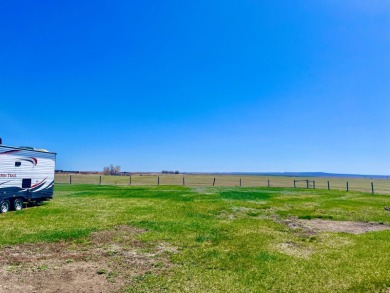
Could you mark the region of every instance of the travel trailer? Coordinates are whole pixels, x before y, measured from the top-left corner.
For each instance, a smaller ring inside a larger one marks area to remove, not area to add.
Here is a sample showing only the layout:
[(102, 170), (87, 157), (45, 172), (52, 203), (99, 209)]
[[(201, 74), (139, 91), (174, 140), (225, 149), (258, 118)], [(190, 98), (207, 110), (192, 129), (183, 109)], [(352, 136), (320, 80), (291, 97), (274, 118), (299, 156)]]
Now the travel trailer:
[(56, 154), (43, 149), (37, 149), (30, 147), (12, 147), (3, 145), (0, 137), (0, 213), (4, 213), (10, 210), (22, 210), (24, 203), (35, 203), (39, 204), (45, 201), (50, 200), (53, 196), (54, 176), (55, 168)]

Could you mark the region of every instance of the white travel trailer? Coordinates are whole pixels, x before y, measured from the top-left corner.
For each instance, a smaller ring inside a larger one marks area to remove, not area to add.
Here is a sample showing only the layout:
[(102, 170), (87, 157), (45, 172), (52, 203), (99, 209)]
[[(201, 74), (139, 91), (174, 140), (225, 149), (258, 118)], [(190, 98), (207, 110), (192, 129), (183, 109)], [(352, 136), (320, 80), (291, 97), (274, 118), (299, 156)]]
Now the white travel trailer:
[(12, 147), (3, 145), (0, 138), (0, 213), (8, 212), (10, 209), (17, 210), (22, 210), (24, 202), (40, 203), (43, 201), (50, 200), (53, 196), (54, 176), (55, 168), (56, 154), (42, 149), (36, 149), (29, 147)]

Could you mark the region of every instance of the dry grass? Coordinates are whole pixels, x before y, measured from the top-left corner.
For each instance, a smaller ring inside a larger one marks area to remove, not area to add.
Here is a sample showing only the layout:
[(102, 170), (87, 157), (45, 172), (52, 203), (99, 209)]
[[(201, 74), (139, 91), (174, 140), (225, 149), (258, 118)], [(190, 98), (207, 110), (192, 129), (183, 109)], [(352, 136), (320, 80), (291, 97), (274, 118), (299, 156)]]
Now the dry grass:
[[(183, 185), (183, 177), (185, 186), (212, 186), (215, 178), (215, 186), (224, 186), (229, 187), (240, 186), (240, 179), (242, 187), (267, 187), (269, 179), (270, 187), (294, 187), (293, 180), (315, 180), (316, 189), (327, 189), (329, 180), (331, 190), (346, 190), (346, 181), (349, 185), (349, 190), (365, 192), (371, 193), (371, 182), (374, 182), (375, 193), (390, 194), (390, 180), (382, 179), (373, 179), (369, 178), (363, 179), (349, 178), (301, 177), (267, 176), (250, 176), (222, 175), (207, 175), (201, 174), (197, 175), (179, 174), (160, 174), (159, 173), (142, 175), (138, 174), (130, 176), (106, 176), (83, 174), (56, 174), (55, 179), (56, 183), (70, 183), (70, 175), (72, 178), (72, 184), (99, 184), (101, 179), (101, 184), (106, 185), (127, 185), (142, 186), (164, 185)], [(297, 188), (306, 188), (306, 182), (296, 182)]]

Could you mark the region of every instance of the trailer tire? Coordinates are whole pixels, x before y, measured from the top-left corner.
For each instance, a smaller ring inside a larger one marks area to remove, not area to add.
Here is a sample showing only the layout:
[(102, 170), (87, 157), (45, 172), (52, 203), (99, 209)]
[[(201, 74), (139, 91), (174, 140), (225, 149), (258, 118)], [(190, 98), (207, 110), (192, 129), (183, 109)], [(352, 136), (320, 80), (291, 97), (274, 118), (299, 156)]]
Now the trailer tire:
[(23, 201), (20, 199), (18, 198), (14, 200), (13, 203), (13, 208), (15, 211), (19, 211), (23, 209)]
[(10, 202), (7, 200), (3, 200), (0, 204), (0, 213), (5, 213), (9, 211), (10, 207)]

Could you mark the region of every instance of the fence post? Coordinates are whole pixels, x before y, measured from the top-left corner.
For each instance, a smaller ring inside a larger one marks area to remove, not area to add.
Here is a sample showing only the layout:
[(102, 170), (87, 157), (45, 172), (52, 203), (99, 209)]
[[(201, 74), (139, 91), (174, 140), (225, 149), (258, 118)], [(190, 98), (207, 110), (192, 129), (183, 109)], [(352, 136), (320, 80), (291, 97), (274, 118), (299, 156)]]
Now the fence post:
[(372, 194), (374, 194), (374, 184), (375, 183), (371, 182), (371, 186)]
[(129, 185), (132, 185), (132, 178), (130, 174), (129, 179)]
[(315, 189), (315, 180), (313, 180), (313, 189)]
[(330, 190), (330, 182), (328, 181), (327, 180), (328, 190)]
[(294, 180), (294, 188), (296, 188), (296, 180)]
[(160, 177), (158, 175), (158, 179), (157, 182), (159, 186), (160, 184)]
[(240, 177), (240, 188), (242, 185), (242, 181)]
[(270, 180), (268, 178), (268, 187), (270, 187)]
[(347, 180), (346, 185), (346, 190), (348, 193), (349, 189), (349, 184)]
[(185, 184), (185, 178), (183, 176), (183, 187)]
[(309, 187), (309, 180), (306, 180), (307, 186), (307, 190)]
[(69, 183), (72, 184), (72, 175), (70, 175), (69, 179)]
[(101, 185), (102, 181), (102, 176), (100, 176), (99, 179), (99, 185)]
[(214, 176), (213, 182), (213, 186), (215, 186), (215, 184), (216, 178)]

